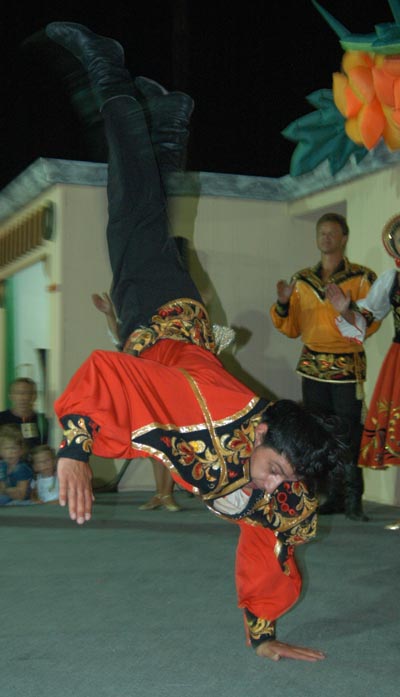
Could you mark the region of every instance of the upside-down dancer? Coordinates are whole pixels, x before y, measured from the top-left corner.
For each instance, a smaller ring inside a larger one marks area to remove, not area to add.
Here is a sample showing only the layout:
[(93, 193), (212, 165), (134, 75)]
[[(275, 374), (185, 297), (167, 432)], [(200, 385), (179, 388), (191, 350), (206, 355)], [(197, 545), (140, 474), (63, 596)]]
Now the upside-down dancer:
[(58, 464), (61, 506), (68, 504), (71, 518), (81, 524), (90, 519), (93, 500), (89, 454), (112, 458), (154, 457), (168, 467), (176, 482), (201, 497), (210, 510), (240, 525), (236, 572), (239, 605), (244, 611), (249, 640), (259, 654), (275, 660), (286, 657), (315, 661), (325, 657), (320, 651), (282, 643), (275, 638), (275, 620), (293, 605), (300, 594), (301, 580), (293, 555), (294, 546), (310, 539), (315, 535), (317, 502), (304, 483), (325, 468), (332, 469), (342, 457), (343, 446), (335, 434), (335, 420), (324, 421), (288, 399), (269, 404), (229, 374), (215, 355), (214, 335), (200, 295), (180, 258), (173, 238), (169, 236), (166, 201), (159, 168), (162, 158), (175, 165), (187, 143), (189, 118), (193, 107), (192, 99), (183, 93), (153, 93), (145, 79), (132, 80), (124, 65), (124, 51), (116, 41), (98, 36), (79, 24), (56, 22), (47, 26), (46, 35), (72, 54), (83, 64), (103, 118), (109, 153), (108, 193), (109, 215), (107, 234), (113, 278), (111, 297), (118, 317), (121, 352), (94, 351), (76, 372), (63, 394), (57, 400), (54, 408), (64, 429)]

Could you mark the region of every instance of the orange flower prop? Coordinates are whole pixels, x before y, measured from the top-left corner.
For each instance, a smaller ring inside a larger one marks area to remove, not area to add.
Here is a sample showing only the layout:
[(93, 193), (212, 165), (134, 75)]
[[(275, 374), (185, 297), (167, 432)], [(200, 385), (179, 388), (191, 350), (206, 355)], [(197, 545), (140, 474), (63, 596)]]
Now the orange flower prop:
[(297, 144), (291, 159), (290, 172), (292, 176), (298, 176), (313, 170), (327, 160), (331, 174), (335, 175), (352, 158), (357, 165), (380, 141), (390, 150), (400, 150), (400, 0), (388, 0), (394, 21), (374, 25), (374, 32), (366, 34), (354, 34), (336, 19), (315, 0), (311, 0), (317, 10), (339, 38), (340, 44), (344, 52), (341, 71), (333, 75), (333, 90), (319, 90), (308, 95), (307, 101), (317, 110), (297, 119), (281, 131), (284, 137)]
[(375, 147), (381, 137), (390, 151), (400, 149), (400, 55), (392, 55), (388, 56), (358, 51), (347, 51), (344, 55), (342, 63), (342, 72), (333, 74), (333, 98), (336, 106), (345, 119), (345, 128), (347, 136), (356, 144), (364, 146), (369, 150)]

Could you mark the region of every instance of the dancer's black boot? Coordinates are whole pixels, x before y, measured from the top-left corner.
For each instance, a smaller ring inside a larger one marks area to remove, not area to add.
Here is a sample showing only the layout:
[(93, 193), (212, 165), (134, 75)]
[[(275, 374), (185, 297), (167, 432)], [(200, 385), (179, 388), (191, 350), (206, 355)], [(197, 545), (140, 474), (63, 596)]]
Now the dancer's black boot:
[(163, 175), (184, 170), (186, 165), (187, 147), (189, 136), (189, 123), (194, 107), (194, 100), (185, 93), (177, 91), (169, 92), (158, 83), (145, 77), (139, 76), (134, 82), (138, 100), (141, 101), (147, 121), (154, 151), (161, 171)]
[(326, 495), (326, 500), (319, 507), (317, 512), (321, 515), (328, 515), (342, 513), (345, 511), (343, 485), (342, 476), (339, 474), (331, 474), (328, 477)]
[[(97, 35), (83, 25), (69, 22), (53, 22), (46, 26), (45, 32), (48, 38), (60, 45), (77, 59), (83, 65), (89, 80), (91, 90), (96, 102), (96, 107), (100, 110), (105, 101), (115, 96), (127, 95), (133, 97), (139, 101), (147, 119), (149, 131), (155, 154), (165, 186), (166, 180), (170, 173), (183, 171), (185, 167), (189, 134), (189, 122), (195, 104), (191, 97), (181, 92), (169, 92), (156, 82), (144, 77), (138, 77), (133, 84), (130, 74), (124, 66), (124, 51), (122, 46), (113, 39)], [(79, 94), (74, 95), (74, 100), (84, 121), (94, 120), (90, 107), (90, 100), (86, 89), (83, 93), (84, 99), (78, 100)]]
[(52, 22), (46, 26), (45, 32), (48, 38), (60, 45), (78, 59), (85, 69), (88, 75), (98, 108), (101, 109), (104, 102), (114, 96), (127, 95), (135, 97), (135, 90), (129, 73), (124, 66), (124, 51), (121, 45), (113, 39), (97, 35), (81, 24), (66, 22)]
[(347, 463), (345, 470), (345, 517), (355, 521), (366, 522), (370, 519), (364, 513), (362, 504), (363, 486), (363, 478), (361, 468), (357, 467), (354, 463)]

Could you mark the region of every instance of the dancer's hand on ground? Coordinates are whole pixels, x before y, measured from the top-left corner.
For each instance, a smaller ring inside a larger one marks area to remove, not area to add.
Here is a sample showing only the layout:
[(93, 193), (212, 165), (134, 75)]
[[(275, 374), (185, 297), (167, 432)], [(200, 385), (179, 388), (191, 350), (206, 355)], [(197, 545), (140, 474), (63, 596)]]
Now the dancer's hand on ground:
[(321, 660), (325, 658), (325, 654), (320, 651), (313, 649), (291, 645), (275, 640), (267, 641), (259, 645), (256, 650), (257, 656), (265, 657), (275, 661), (285, 658), (314, 662)]
[(88, 463), (61, 457), (58, 462), (57, 468), (57, 472), (59, 483), (59, 502), (62, 507), (68, 505), (70, 518), (80, 524), (82, 524), (91, 519), (92, 505), (94, 499), (91, 482), (92, 478), (92, 472)]

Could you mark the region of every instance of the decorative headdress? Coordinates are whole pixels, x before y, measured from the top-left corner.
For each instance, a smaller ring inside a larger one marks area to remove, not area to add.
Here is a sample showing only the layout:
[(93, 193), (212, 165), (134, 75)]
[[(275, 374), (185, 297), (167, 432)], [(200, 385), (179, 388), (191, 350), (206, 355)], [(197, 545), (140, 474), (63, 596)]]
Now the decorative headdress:
[(397, 230), (400, 230), (400, 214), (395, 214), (397, 215), (392, 216), (385, 225), (382, 232), (382, 241), (385, 248), (389, 255), (395, 259), (396, 266), (400, 269), (400, 254), (398, 250), (397, 252), (394, 236)]

